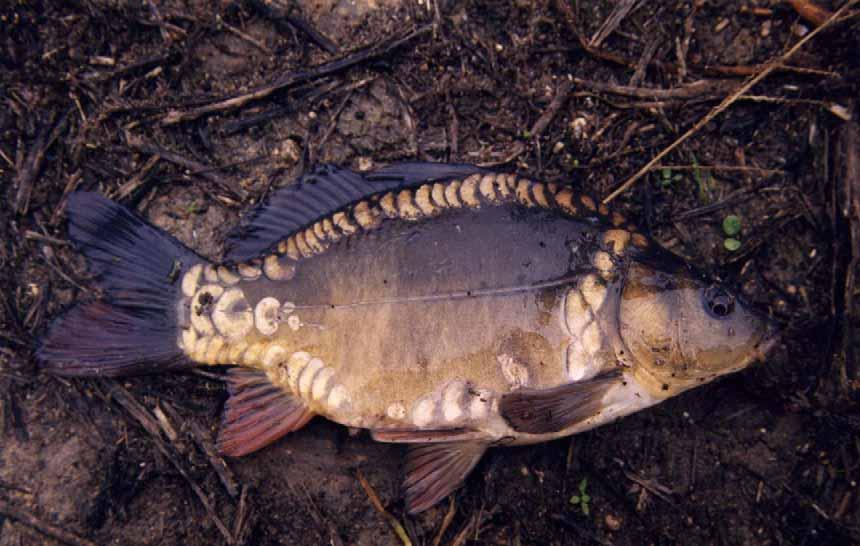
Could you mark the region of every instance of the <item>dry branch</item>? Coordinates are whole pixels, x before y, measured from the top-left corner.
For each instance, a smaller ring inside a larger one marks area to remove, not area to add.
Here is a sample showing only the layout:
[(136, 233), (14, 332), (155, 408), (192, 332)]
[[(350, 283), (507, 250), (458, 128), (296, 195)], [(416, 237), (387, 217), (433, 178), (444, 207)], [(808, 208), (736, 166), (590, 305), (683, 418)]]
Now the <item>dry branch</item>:
[(359, 471), (356, 476), (362, 488), (365, 492), (376, 511), (385, 518), (404, 546), (412, 546), (412, 542), (405, 530), (398, 520), (385, 509), (375, 491), (371, 485)]
[(432, 26), (428, 25), (414, 30), (399, 38), (395, 38), (359, 51), (340, 59), (303, 71), (289, 73), (271, 83), (260, 86), (248, 92), (218, 99), (205, 105), (187, 110), (170, 110), (162, 119), (163, 125), (170, 125), (197, 119), (203, 116), (231, 111), (241, 107), (253, 101), (263, 99), (277, 92), (298, 84), (328, 76), (364, 62), (386, 56), (392, 51), (417, 37), (425, 34), (432, 30)]

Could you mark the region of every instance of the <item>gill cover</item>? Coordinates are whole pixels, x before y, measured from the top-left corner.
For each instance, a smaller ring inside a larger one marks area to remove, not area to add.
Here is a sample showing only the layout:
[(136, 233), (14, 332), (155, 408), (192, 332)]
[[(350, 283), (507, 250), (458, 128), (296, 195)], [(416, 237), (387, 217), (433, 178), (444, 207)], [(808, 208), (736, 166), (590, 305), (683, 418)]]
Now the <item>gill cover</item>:
[(638, 377), (654, 396), (668, 397), (722, 375), (743, 369), (761, 354), (763, 344), (770, 340), (768, 321), (748, 308), (728, 290), (699, 278), (686, 268), (679, 268), (669, 274), (645, 264), (634, 263), (629, 269), (619, 304), (619, 323), (622, 340), (635, 362), (634, 369)]

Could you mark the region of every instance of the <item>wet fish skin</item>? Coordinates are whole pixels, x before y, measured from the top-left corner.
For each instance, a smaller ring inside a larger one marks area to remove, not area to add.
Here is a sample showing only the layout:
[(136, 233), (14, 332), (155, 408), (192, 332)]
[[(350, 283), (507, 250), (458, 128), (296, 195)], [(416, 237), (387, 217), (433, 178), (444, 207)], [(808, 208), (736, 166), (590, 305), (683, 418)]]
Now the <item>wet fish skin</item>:
[[(220, 438), (221, 451), (235, 456), (251, 452), (304, 425), (314, 413), (346, 425), (370, 429), (375, 439), (413, 444), (405, 487), (410, 512), (427, 508), (455, 488), (490, 444), (539, 442), (586, 430), (649, 406), (726, 373), (741, 370), (775, 343), (772, 324), (687, 264), (658, 247), (621, 216), (569, 188), (458, 165), (409, 164), (364, 176), (330, 167), (317, 173), (302, 187), (256, 211), (231, 244), (240, 263), (211, 264), (176, 245), (168, 245), (138, 218), (136, 227), (160, 255), (181, 259), (181, 278), (149, 307), (164, 309), (156, 332), (172, 331), (173, 350), (199, 365), (237, 364), (249, 369), (229, 374), (230, 394)], [(78, 375), (148, 371), (132, 359), (154, 360), (129, 348), (123, 356), (120, 333), (108, 338), (110, 358), (98, 354), (99, 341), (90, 329), (102, 322), (152, 330), (155, 317), (131, 318), (114, 305), (93, 314), (91, 305), (51, 328), (39, 352), (43, 365), (55, 374)], [(132, 262), (137, 258), (120, 240), (100, 239), (94, 224), (135, 223), (107, 204), (99, 204), (112, 214), (72, 221), (73, 235), (110, 284), (113, 274), (123, 289), (152, 282), (150, 274), (141, 279), (104, 259), (118, 252)], [(155, 359), (154, 371), (175, 365), (177, 355)], [(378, 190), (373, 177), (398, 181)], [(289, 233), (280, 233), (274, 225), (290, 226)], [(171, 355), (163, 338), (161, 352)]]

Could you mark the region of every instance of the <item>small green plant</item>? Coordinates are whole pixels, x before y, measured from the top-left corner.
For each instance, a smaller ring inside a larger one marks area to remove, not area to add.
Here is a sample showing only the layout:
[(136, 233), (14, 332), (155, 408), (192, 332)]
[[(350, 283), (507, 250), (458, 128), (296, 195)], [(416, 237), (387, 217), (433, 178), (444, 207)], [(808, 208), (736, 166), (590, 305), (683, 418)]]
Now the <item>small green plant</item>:
[(736, 238), (741, 230), (741, 219), (735, 215), (729, 215), (724, 218), (722, 228), (727, 237), (724, 241), (724, 247), (731, 252), (737, 251), (741, 246), (741, 242)]
[(186, 215), (199, 214), (204, 210), (204, 206), (199, 202), (195, 200), (189, 203), (186, 207)]
[(699, 200), (704, 204), (708, 204), (711, 200), (710, 177), (711, 179), (710, 171), (706, 170), (700, 168), (697, 160), (694, 156), (692, 160), (693, 168), (693, 176), (697, 183)]
[(583, 514), (587, 516), (589, 515), (589, 505), (591, 498), (587, 492), (588, 477), (582, 479), (578, 486), (579, 494), (574, 494), (570, 499), (570, 504), (579, 506)]
[(683, 178), (683, 174), (679, 173), (676, 173), (673, 175), (672, 169), (668, 167), (665, 167), (660, 170), (660, 183), (663, 188), (667, 188), (671, 186), (672, 182), (680, 182)]

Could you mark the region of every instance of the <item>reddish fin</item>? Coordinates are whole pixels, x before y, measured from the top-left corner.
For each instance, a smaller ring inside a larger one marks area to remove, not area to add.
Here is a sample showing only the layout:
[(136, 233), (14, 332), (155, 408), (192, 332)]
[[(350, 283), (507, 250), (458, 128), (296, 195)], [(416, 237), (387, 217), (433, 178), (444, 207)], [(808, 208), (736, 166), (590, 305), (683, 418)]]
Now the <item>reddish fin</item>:
[(430, 508), (458, 488), (480, 459), (486, 450), (488, 444), (472, 441), (433, 443), (409, 447), (406, 463), (406, 477), (403, 485), (405, 492), (407, 511), (413, 515)]
[(371, 435), (373, 439), (380, 442), (399, 443), (429, 443), (454, 442), (476, 440), (484, 440), (488, 438), (486, 434), (472, 429), (462, 428), (454, 428), (450, 429), (435, 429), (431, 430), (413, 429), (379, 429), (371, 430)]
[(222, 425), (218, 438), (218, 449), (224, 455), (236, 457), (252, 453), (276, 441), (288, 433), (302, 428), (314, 415), (303, 402), (273, 385), (262, 371), (234, 368), (227, 373), (229, 398), (226, 402)]
[(621, 372), (614, 370), (591, 379), (562, 385), (549, 389), (524, 389), (515, 391), (503, 396), (500, 403), (500, 412), (514, 430), (525, 433), (538, 434), (557, 432), (565, 429), (599, 413), (601, 409), (601, 399), (609, 388), (621, 382)]
[(89, 269), (104, 292), (104, 301), (80, 304), (55, 320), (40, 341), (36, 356), (43, 369), (52, 374), (68, 376), (102, 375), (111, 376), (159, 372), (178, 367), (193, 365), (182, 354), (177, 343), (177, 319), (175, 307), (179, 292), (177, 280), (187, 268), (203, 260), (166, 233), (150, 225), (136, 213), (96, 193), (75, 192), (68, 199), (69, 237), (88, 260)]

